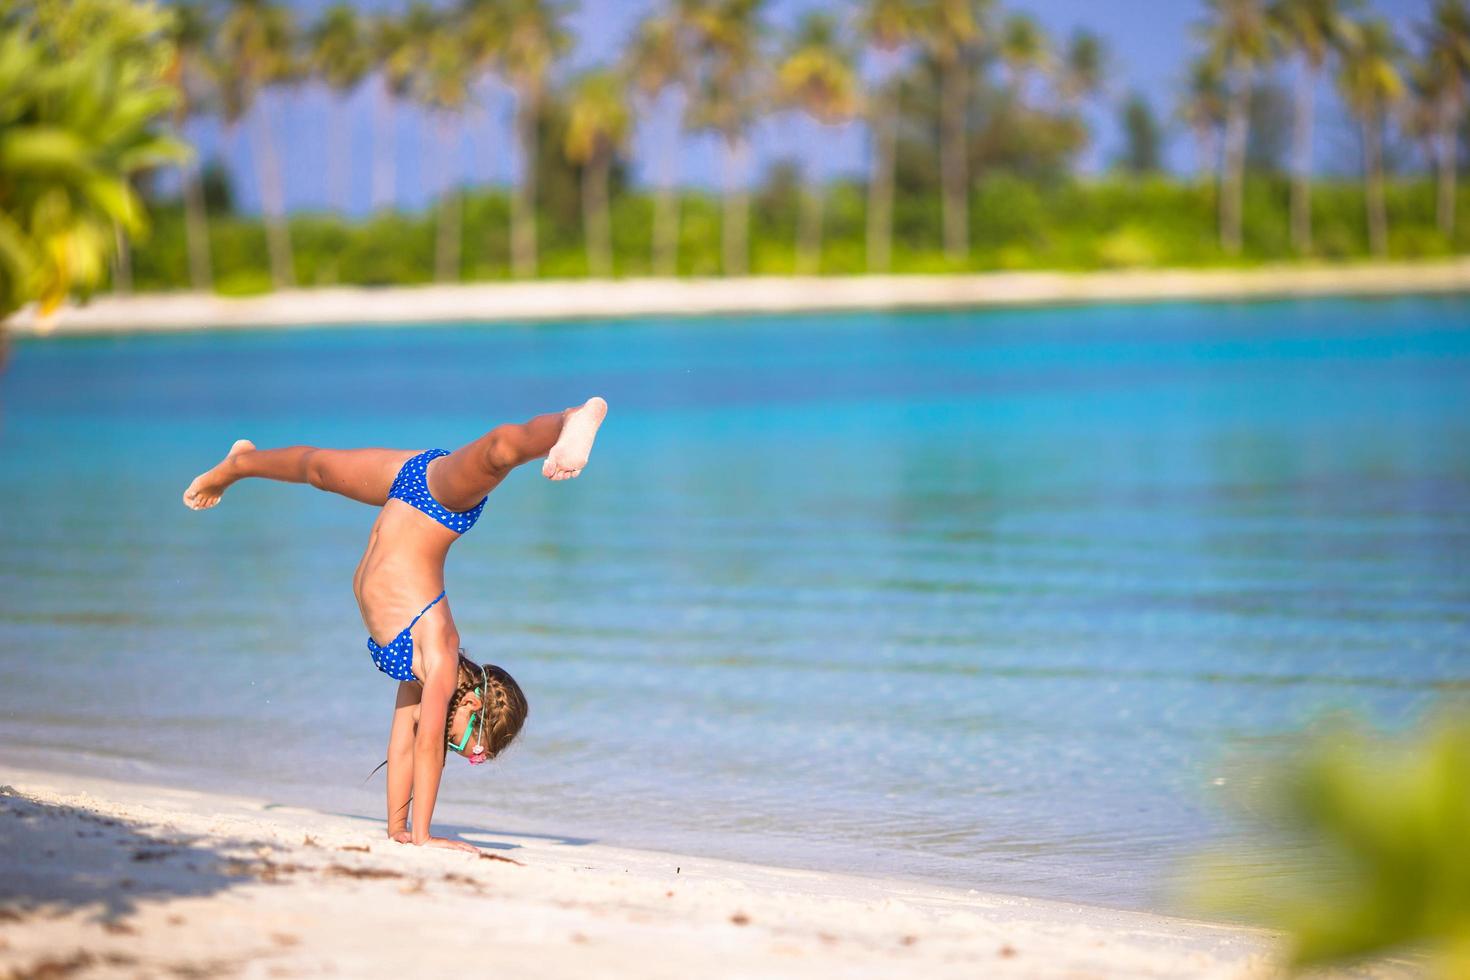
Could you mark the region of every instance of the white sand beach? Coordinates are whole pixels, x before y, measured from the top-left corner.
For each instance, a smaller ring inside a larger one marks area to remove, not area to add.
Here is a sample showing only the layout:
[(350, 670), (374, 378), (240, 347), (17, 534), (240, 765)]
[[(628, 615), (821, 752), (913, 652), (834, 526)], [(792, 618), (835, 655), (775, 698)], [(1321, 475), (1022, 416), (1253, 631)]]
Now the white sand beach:
[(483, 850), (480, 856), (414, 848), (387, 841), (377, 821), (279, 806), (263, 802), (0, 767), (0, 971), (13, 978), (76, 976), (452, 976), (461, 973), (548, 977), (589, 976), (1262, 977), (1274, 974), (1273, 936), (1240, 927), (870, 878), (759, 866), (486, 829), (460, 832)]
[(33, 307), (15, 314), (6, 326), (16, 335), (92, 333), (329, 324), (378, 324), (471, 321), (484, 322), (653, 316), (982, 307), (1180, 300), (1218, 301), (1321, 296), (1384, 296), (1401, 294), (1470, 292), (1470, 258), (1427, 262), (1271, 266), (1248, 269), (1111, 271), (1087, 273), (1027, 272), (920, 276), (784, 277), (540, 281), (380, 288), (350, 287), (289, 290), (251, 298), (226, 298), (208, 294), (178, 293), (98, 297), (86, 305), (66, 305), (50, 318), (40, 318)]

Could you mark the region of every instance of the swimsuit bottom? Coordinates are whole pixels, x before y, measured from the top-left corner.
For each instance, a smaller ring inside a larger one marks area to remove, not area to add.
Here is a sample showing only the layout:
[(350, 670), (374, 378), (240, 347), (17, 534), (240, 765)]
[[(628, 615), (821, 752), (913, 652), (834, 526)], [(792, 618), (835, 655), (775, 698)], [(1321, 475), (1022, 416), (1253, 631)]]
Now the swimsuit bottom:
[(430, 449), (416, 455), (404, 463), (389, 490), (388, 498), (401, 500), (453, 531), (462, 535), (475, 524), (484, 508), (487, 497), (468, 510), (460, 512), (448, 510), (433, 497), (427, 486), (426, 473), (428, 464), (439, 457), (451, 455), (443, 449)]

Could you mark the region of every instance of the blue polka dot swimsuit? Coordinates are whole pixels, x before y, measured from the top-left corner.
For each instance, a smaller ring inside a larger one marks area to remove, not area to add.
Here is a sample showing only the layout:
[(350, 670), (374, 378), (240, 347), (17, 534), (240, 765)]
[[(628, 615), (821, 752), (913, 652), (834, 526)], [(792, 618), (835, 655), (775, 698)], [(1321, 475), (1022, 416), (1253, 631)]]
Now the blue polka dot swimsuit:
[(423, 615), (446, 596), (442, 590), (412, 621), (407, 628), (403, 630), (386, 646), (379, 645), (370, 635), (367, 640), (367, 647), (377, 668), (395, 680), (404, 681), (417, 681), (412, 669), (413, 645), (411, 631)]
[[(475, 524), (483, 510), (487, 497), (469, 510), (458, 512), (445, 509), (429, 492), (426, 477), (427, 466), (432, 460), (450, 454), (443, 449), (431, 449), (412, 457), (401, 468), (388, 493), (388, 498), (401, 500), (458, 534), (463, 534)], [(388, 644), (380, 645), (369, 635), (367, 647), (377, 668), (396, 681), (417, 681), (412, 669), (413, 645), (411, 631), (422, 616), (446, 596), (442, 591)]]
[(411, 458), (403, 465), (389, 490), (388, 498), (402, 500), (451, 530), (463, 534), (475, 524), (483, 510), (487, 497), (470, 509), (462, 512), (449, 511), (433, 498), (428, 488), (426, 477), (427, 466), (436, 458), (451, 455), (443, 449), (429, 449)]

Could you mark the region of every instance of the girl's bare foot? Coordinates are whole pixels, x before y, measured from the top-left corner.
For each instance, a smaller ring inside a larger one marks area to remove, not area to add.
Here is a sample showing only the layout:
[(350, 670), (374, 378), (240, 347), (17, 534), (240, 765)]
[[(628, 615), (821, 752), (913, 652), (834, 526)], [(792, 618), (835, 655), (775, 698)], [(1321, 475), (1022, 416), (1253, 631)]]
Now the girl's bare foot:
[(593, 396), (583, 406), (568, 410), (560, 436), (548, 454), (543, 467), (543, 475), (554, 481), (575, 478), (586, 465), (597, 432), (607, 412), (607, 405), (604, 398)]
[(216, 505), (227, 487), (234, 482), (230, 464), (234, 457), (243, 452), (254, 450), (256, 446), (249, 440), (241, 439), (234, 443), (224, 459), (214, 467), (196, 477), (183, 494), (183, 501), (186, 506), (195, 510), (207, 509)]

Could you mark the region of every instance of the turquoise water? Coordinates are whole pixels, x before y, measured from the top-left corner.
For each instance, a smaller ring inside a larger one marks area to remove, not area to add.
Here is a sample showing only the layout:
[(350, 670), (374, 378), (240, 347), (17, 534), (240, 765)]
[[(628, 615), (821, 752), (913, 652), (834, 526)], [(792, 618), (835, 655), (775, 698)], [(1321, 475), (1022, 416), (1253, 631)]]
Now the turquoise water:
[(349, 584), (374, 511), (300, 486), (243, 484), (208, 514), (181, 507), (182, 486), (239, 436), (270, 444), (457, 446), (492, 425), (604, 393), (613, 407), (589, 469), (570, 485), (516, 473), (451, 556), (447, 586), (467, 648), (518, 676), (532, 703), (522, 743), (493, 767), (449, 766), (443, 815), (449, 822), (795, 865), (907, 876), (978, 888), (1158, 908), (1171, 865), (1220, 828), (1220, 805), (1250, 773), (1226, 761), (1231, 746), (1271, 744), (1328, 709), (1347, 708), (1399, 727), (1470, 681), (1470, 299), (1407, 299), (541, 325), (339, 329), (19, 342), (0, 386), (0, 749), (12, 761), (228, 790), (374, 815), (394, 686), (371, 667)]

